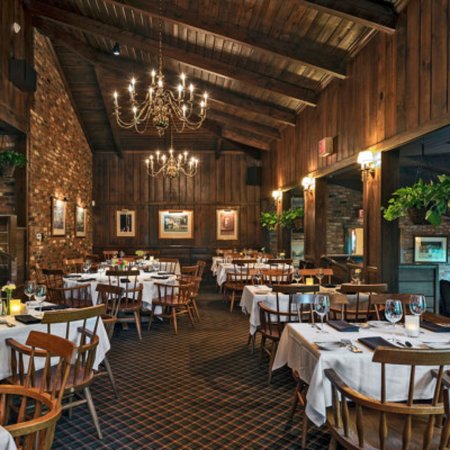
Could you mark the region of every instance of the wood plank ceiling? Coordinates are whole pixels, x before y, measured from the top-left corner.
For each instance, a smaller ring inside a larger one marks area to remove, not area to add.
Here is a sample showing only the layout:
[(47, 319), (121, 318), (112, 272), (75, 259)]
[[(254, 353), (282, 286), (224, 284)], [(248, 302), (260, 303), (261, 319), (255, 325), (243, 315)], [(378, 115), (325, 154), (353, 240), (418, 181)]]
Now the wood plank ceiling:
[[(194, 151), (239, 149), (258, 155), (255, 150), (270, 151), (271, 142), (280, 138), (280, 131), (287, 126), (295, 126), (296, 116), (303, 108), (314, 107), (321, 90), (334, 78), (346, 79), (346, 64), (377, 32), (394, 33), (398, 14), (408, 0), (165, 0), (163, 10), (163, 40), (164, 72), (169, 82), (176, 86), (178, 73), (184, 72), (199, 90), (207, 90), (211, 98), (207, 121), (201, 130), (185, 132), (174, 137), (175, 148), (188, 146)], [(112, 117), (112, 91), (124, 92), (132, 75), (137, 76), (138, 86), (145, 87), (150, 69), (157, 66), (159, 0), (29, 0), (27, 4), (32, 13), (34, 26), (51, 39), (81, 122), (93, 151), (116, 151), (120, 157), (126, 150), (150, 150), (163, 141), (151, 129), (145, 136), (118, 128)], [(117, 41), (120, 45), (120, 56), (114, 56), (111, 50)]]

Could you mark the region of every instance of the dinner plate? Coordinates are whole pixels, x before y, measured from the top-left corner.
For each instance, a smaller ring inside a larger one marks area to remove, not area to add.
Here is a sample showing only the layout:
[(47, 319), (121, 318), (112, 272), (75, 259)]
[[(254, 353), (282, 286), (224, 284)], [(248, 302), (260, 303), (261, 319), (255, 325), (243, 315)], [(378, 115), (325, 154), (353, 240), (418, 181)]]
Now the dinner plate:
[(254, 293), (257, 295), (265, 295), (270, 293), (273, 291), (270, 289), (255, 289)]
[(381, 328), (392, 327), (392, 324), (386, 321), (379, 321), (373, 320), (375, 321), (368, 321), (367, 324), (371, 327), (377, 328)]
[(342, 342), (338, 341), (329, 341), (321, 342), (315, 341), (317, 342), (313, 342), (322, 350), (336, 350), (345, 348), (345, 346)]
[(423, 344), (428, 348), (436, 350), (443, 349), (450, 349), (450, 342), (425, 342), (424, 340)]

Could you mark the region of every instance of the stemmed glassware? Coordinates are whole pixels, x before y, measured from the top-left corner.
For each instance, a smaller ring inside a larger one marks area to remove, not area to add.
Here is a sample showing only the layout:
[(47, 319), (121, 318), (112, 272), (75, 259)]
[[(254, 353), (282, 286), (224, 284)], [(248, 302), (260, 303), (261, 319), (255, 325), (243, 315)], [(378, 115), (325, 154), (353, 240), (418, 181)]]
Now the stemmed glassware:
[(261, 282), (261, 272), (258, 270), (256, 270), (253, 275), (253, 284), (259, 286)]
[(322, 280), (324, 276), (324, 272), (322, 268), (321, 268), (317, 269), (317, 270), (315, 275), (319, 282), (319, 285), (321, 285)]
[(393, 325), (393, 329), (395, 332), (395, 324), (401, 320), (403, 315), (403, 306), (401, 300), (396, 300), (388, 299), (385, 303), (385, 316), (388, 321)]
[(88, 259), (84, 261), (83, 266), (83, 271), (86, 273), (88, 273), (91, 267), (91, 260)]
[(314, 306), (314, 310), (316, 314), (320, 317), (321, 321), (321, 332), (323, 333), (327, 333), (324, 329), (324, 316), (329, 313), (330, 305), (330, 299), (328, 295), (322, 294), (317, 294), (315, 297)]
[(421, 295), (411, 295), (409, 303), (409, 308), (412, 315), (419, 316), (419, 318), (426, 311), (427, 307), (425, 296)]
[(300, 283), (301, 277), (299, 269), (296, 269), (293, 274), (293, 279), (296, 284)]
[(39, 303), (40, 307), (40, 312), (42, 312), (42, 303), (45, 301), (47, 293), (47, 289), (46, 285), (37, 285), (34, 294), (35, 298), (38, 303)]
[(32, 300), (31, 299), (35, 293), (36, 288), (36, 284), (34, 281), (30, 280), (25, 283), (24, 292), (28, 299), (28, 302)]
[(355, 284), (359, 284), (360, 282), (360, 269), (352, 269), (351, 272), (351, 278), (353, 283)]

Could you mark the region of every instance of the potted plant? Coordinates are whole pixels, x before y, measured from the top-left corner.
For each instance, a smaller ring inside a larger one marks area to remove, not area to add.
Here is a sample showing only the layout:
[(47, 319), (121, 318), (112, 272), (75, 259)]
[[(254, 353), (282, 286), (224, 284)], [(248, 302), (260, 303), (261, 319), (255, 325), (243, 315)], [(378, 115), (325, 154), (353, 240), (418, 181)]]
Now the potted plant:
[(275, 230), (278, 223), (278, 219), (277, 212), (275, 211), (266, 211), (261, 213), (260, 219), (260, 223), (263, 228), (265, 228), (269, 231), (273, 231)]
[(437, 182), (426, 183), (420, 178), (414, 185), (400, 188), (393, 192), (392, 196), (388, 202), (388, 207), (384, 209), (383, 215), (386, 220), (392, 221), (400, 217), (404, 217), (408, 216), (414, 224), (424, 224), (429, 223), (436, 226), (441, 224), (441, 218), (447, 211), (450, 201), (450, 176), (444, 175), (439, 175)]
[(282, 212), (280, 219), (281, 226), (284, 228), (293, 228), (298, 229), (302, 228), (303, 224), (302, 218), (304, 217), (304, 209), (300, 207), (292, 209), (289, 209)]
[(15, 167), (24, 167), (27, 162), (25, 155), (19, 153), (12, 150), (5, 150), (0, 153), (0, 169), (2, 173), (3, 177), (9, 177), (9, 178), (13, 177)]

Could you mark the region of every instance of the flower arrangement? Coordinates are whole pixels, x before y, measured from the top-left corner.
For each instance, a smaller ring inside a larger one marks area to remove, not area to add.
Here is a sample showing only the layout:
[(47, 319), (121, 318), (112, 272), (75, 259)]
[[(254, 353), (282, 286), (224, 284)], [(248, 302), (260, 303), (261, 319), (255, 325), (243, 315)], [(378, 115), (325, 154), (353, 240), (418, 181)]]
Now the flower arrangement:
[(260, 219), (260, 223), (263, 228), (265, 228), (270, 231), (274, 231), (275, 230), (277, 225), (278, 225), (278, 216), (276, 211), (264, 211), (266, 212), (261, 212)]
[(9, 315), (10, 311), (10, 303), (13, 293), (16, 289), (16, 285), (14, 283), (8, 282), (7, 284), (2, 287), (1, 291), (6, 293), (6, 298), (4, 301), (4, 305), (2, 305), (2, 315)]

